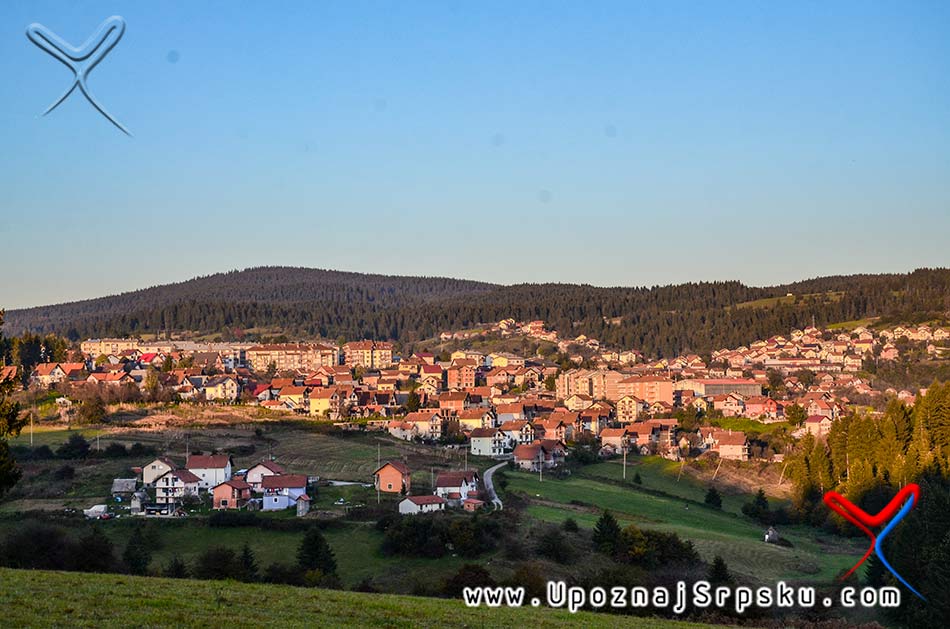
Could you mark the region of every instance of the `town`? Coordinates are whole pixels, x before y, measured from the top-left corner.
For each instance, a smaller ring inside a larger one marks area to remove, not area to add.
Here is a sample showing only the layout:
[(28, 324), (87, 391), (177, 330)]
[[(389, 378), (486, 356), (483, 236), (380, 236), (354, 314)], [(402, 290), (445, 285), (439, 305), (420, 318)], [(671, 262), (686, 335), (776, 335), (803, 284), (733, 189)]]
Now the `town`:
[[(610, 349), (585, 336), (564, 340), (541, 321), (519, 322), (509, 319), (485, 327), (477, 336), (503, 339), (518, 336), (554, 344), (564, 359), (559, 365), (548, 357), (460, 349), (440, 354), (418, 351), (400, 357), (393, 343), (380, 341), (269, 343), (264, 344), (184, 341), (145, 341), (133, 338), (84, 340), (69, 361), (36, 363), (25, 380), (28, 388), (53, 392), (63, 421), (77, 422), (84, 409), (108, 402), (176, 400), (183, 404), (258, 407), (278, 416), (331, 424), (338, 429), (385, 432), (399, 440), (440, 447), (465, 448), (472, 456), (493, 458), (533, 473), (557, 469), (574, 446), (593, 448), (602, 459), (633, 453), (679, 460), (715, 453), (720, 459), (782, 461), (788, 442), (758, 440), (755, 432), (722, 420), (746, 418), (759, 426), (787, 422), (791, 437), (826, 437), (835, 421), (857, 407), (871, 407), (892, 396), (911, 406), (921, 391), (878, 389), (862, 373), (869, 362), (899, 360), (902, 346), (936, 357), (945, 354), (949, 330), (927, 326), (839, 331), (811, 327), (702, 356), (692, 354), (667, 358), (647, 358), (635, 349)], [(309, 512), (308, 488), (319, 470), (285, 471), (278, 461), (264, 460), (246, 470), (235, 470), (227, 453), (189, 456), (182, 465), (163, 455), (135, 469), (135, 479), (117, 479), (136, 515), (167, 516), (184, 514), (183, 506), (205, 493), (214, 509), (292, 509), (301, 517)], [(428, 495), (413, 495), (409, 471), (401, 461), (390, 461), (365, 480), (382, 492), (406, 496), (398, 506), (399, 513), (416, 513), (455, 507), (473, 511), (500, 504), (491, 487), (481, 486), (474, 470), (441, 473)], [(439, 340), (464, 344), (476, 335), (446, 332)], [(17, 378), (17, 366), (9, 366), (4, 377)]]

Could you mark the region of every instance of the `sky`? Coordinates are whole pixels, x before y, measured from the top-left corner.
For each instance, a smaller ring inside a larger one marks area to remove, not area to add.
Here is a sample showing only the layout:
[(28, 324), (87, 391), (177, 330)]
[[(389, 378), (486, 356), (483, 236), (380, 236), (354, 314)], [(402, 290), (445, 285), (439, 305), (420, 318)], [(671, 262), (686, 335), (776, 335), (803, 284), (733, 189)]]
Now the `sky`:
[[(5, 2), (0, 4), (0, 306), (9, 309), (100, 296), (237, 268), (286, 265), (393, 274), (450, 276), (504, 283), (553, 281), (615, 286), (737, 279), (753, 285), (771, 285), (821, 275), (908, 271), (921, 266), (950, 266), (950, 10), (948, 2), (316, 2)], [(87, 77), (90, 91), (133, 135), (122, 135), (77, 92), (45, 117), (40, 114), (72, 83), (71, 71), (28, 41), (25, 28), (38, 22), (77, 47), (112, 14), (125, 18), (124, 38)]]

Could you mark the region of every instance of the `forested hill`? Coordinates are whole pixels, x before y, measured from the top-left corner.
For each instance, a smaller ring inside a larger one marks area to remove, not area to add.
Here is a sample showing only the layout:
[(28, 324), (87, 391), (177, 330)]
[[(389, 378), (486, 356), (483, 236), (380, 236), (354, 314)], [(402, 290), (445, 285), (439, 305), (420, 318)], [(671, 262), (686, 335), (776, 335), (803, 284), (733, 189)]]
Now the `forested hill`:
[(563, 336), (589, 335), (611, 346), (638, 348), (650, 355), (674, 355), (684, 351), (703, 352), (722, 347), (733, 347), (810, 324), (814, 320), (817, 325), (875, 317), (910, 323), (947, 317), (950, 306), (950, 269), (920, 269), (910, 273), (823, 277), (775, 287), (749, 287), (737, 282), (710, 282), (648, 288), (610, 288), (565, 284), (529, 284), (506, 286), (443, 278), (397, 277), (286, 267), (264, 267), (213, 275), (104, 298), (7, 312), (5, 333), (16, 334), (24, 331), (61, 333), (73, 338), (138, 334), (164, 330), (221, 333), (258, 328), (279, 329), (290, 337), (369, 338), (413, 341), (510, 317), (520, 320), (543, 319)]

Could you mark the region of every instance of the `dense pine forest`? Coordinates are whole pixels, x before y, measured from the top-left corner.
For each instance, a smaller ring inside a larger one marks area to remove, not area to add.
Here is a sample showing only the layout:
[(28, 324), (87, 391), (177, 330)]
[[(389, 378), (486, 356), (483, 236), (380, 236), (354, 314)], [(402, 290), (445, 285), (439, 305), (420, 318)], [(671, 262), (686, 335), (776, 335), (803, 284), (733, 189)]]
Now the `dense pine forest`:
[(610, 346), (637, 348), (651, 356), (695, 352), (736, 346), (813, 323), (820, 325), (875, 317), (909, 323), (946, 317), (950, 307), (950, 269), (919, 269), (910, 273), (824, 277), (773, 287), (748, 287), (737, 281), (693, 283), (659, 287), (600, 287), (565, 284), (526, 284), (506, 286), (446, 278), (381, 276), (302, 268), (264, 267), (223, 273), (98, 299), (7, 312), (8, 332), (58, 333), (73, 338), (131, 335), (166, 331), (238, 335), (249, 329), (278, 329), (290, 338), (370, 338), (411, 342), (433, 337), (444, 331), (465, 329), (511, 317), (520, 320), (543, 319), (564, 338), (584, 334)]

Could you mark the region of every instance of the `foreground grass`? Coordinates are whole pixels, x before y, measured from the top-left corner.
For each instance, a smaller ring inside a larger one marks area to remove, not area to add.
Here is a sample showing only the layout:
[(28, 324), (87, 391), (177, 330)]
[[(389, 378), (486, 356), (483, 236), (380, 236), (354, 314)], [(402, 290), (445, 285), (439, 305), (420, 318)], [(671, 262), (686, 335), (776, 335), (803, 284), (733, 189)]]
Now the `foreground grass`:
[(633, 618), (541, 608), (508, 609), (466, 608), (461, 601), (249, 584), (228, 582), (179, 580), (110, 575), (0, 569), (0, 598), (5, 626), (30, 627), (74, 626), (78, 627), (119, 626), (161, 627), (174, 626), (207, 627), (283, 627), (302, 626), (339, 627), (507, 627), (518, 626), (545, 627), (632, 627), (688, 629), (707, 625), (655, 619)]

